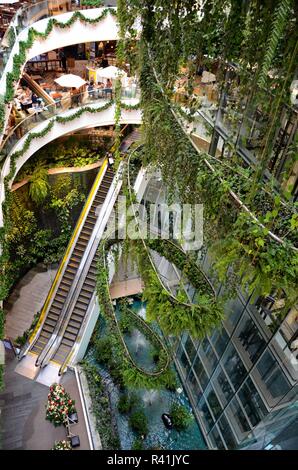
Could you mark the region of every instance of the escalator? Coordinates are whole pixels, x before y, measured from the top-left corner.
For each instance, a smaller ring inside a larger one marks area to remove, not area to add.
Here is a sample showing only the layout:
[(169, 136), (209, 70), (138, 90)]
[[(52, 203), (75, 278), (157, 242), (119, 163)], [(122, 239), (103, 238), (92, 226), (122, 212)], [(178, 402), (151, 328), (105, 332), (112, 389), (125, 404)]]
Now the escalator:
[(75, 287), (76, 280), (83, 257), (87, 246), (89, 242), (97, 220), (98, 216), (96, 212), (99, 206), (104, 202), (113, 178), (113, 170), (108, 167), (105, 173), (93, 199), (86, 217), (72, 251), (62, 276), (55, 294), (49, 308), (44, 322), (38, 336), (32, 344), (30, 350), (33, 353), (37, 354), (39, 358), (43, 351), (44, 351), (53, 335), (59, 326), (69, 304), (71, 296)]

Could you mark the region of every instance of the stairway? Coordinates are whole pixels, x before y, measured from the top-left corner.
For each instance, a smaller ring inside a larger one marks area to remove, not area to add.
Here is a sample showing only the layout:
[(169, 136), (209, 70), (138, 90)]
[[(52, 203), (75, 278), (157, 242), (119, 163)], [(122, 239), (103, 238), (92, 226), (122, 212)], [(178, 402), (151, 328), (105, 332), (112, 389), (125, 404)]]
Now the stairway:
[(121, 153), (123, 153), (127, 152), (132, 144), (140, 139), (140, 130), (137, 128), (130, 133), (130, 134), (125, 137), (121, 144), (120, 149)]
[[(70, 352), (79, 334), (89, 306), (90, 302), (95, 290), (96, 284), (96, 279), (98, 254), (96, 252), (93, 258), (78, 297), (76, 301), (60, 343), (51, 360), (52, 360), (61, 365), (63, 364)], [(113, 170), (108, 169), (100, 189), (108, 191), (113, 179)], [(106, 194), (102, 194), (97, 198), (98, 204), (102, 204)]]
[[(114, 176), (113, 170), (108, 168), (97, 191), (70, 257), (54, 297), (39, 335), (32, 345), (30, 351), (35, 354), (40, 355), (48, 343), (58, 325), (63, 309), (75, 280), (81, 262), (92, 233), (94, 229), (98, 216), (96, 212), (99, 206), (104, 202)], [(83, 293), (76, 312), (80, 311), (80, 315), (75, 316), (69, 330), (67, 330), (65, 338), (63, 338), (63, 344), (71, 347), (73, 344), (88, 306), (88, 296), (84, 293), (89, 292), (87, 288)], [(94, 272), (90, 271), (90, 280)], [(94, 283), (93, 290), (95, 286), (95, 278)]]

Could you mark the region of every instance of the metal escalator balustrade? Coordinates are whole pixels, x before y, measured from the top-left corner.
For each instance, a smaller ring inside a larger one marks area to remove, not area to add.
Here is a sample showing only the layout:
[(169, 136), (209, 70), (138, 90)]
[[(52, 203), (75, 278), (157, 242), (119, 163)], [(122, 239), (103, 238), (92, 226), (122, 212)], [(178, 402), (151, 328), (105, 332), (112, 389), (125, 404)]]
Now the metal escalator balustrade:
[[(76, 299), (68, 321), (57, 349), (53, 354), (51, 360), (61, 365), (63, 364), (69, 355), (77, 339), (88, 310), (96, 285), (96, 274), (97, 272), (96, 267), (98, 258), (97, 249), (96, 249), (85, 277), (77, 299)], [(114, 173), (112, 169), (108, 168), (105, 174), (101, 185), (99, 189), (98, 205), (103, 203), (111, 186), (114, 177)]]
[(96, 179), (80, 217), (72, 237), (58, 271), (44, 306), (40, 320), (30, 340), (31, 345), (30, 352), (39, 355), (43, 352), (58, 325), (60, 319), (65, 308), (66, 302), (85, 251), (97, 219), (96, 212), (98, 205), (102, 203), (105, 197), (103, 192), (107, 192), (106, 188), (97, 187), (103, 178), (103, 173), (107, 166), (107, 161), (105, 161)]
[[(90, 251), (89, 255), (92, 256), (92, 260), (88, 268), (79, 294), (73, 303), (71, 312), (65, 328), (62, 334), (62, 338), (58, 346), (51, 357), (51, 361), (57, 363), (61, 366), (58, 375), (62, 375), (73, 356), (76, 343), (79, 343), (82, 335), (83, 326), (88, 316), (88, 309), (95, 298), (96, 279), (98, 255), (97, 250), (99, 242), (98, 238), (92, 253)], [(125, 138), (121, 146), (125, 154), (134, 142), (140, 138), (140, 132), (136, 128), (130, 135)], [(106, 188), (110, 187), (114, 176), (112, 170), (108, 169), (104, 177), (101, 187)], [(118, 214), (113, 211), (109, 216), (109, 218), (104, 228), (104, 232), (112, 219), (117, 218)], [(120, 194), (118, 192), (117, 199)]]

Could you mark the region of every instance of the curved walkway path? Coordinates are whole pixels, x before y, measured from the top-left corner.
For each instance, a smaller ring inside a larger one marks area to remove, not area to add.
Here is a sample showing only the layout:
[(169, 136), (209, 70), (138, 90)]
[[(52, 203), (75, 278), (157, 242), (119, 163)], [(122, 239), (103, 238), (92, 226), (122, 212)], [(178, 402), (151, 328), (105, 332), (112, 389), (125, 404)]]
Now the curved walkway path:
[(57, 269), (51, 269), (45, 272), (42, 268), (42, 265), (38, 265), (30, 270), (19, 282), (16, 286), (6, 302), (5, 301), (4, 308), (6, 313), (5, 332), (6, 336), (13, 340), (22, 335), (26, 329), (30, 328), (34, 315), (41, 309), (43, 305), (56, 273)]

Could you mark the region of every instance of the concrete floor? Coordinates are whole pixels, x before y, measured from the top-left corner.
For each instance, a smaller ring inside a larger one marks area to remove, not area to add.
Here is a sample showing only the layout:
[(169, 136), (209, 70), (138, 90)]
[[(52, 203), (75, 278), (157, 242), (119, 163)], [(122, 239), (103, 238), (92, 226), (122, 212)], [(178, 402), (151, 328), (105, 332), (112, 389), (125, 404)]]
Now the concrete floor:
[(47, 271), (42, 270), (41, 265), (38, 265), (29, 271), (18, 283), (9, 297), (4, 306), (6, 316), (5, 331), (5, 335), (13, 340), (18, 336), (22, 335), (25, 330), (29, 328), (36, 313), (41, 310), (56, 274), (56, 270), (52, 269)]
[[(12, 351), (6, 351), (6, 360), (4, 380), (5, 384), (5, 388), (0, 395), (0, 427), (1, 431), (0, 438), (0, 449), (7, 450), (47, 450), (52, 448), (55, 441), (66, 439), (66, 430), (64, 426), (54, 427), (54, 425), (45, 419), (46, 411), (47, 396), (49, 392), (49, 388), (23, 376), (15, 372), (17, 361)], [(73, 434), (79, 435), (81, 444), (78, 450), (89, 450), (89, 445), (88, 438), (79, 394), (74, 373), (70, 371), (64, 375), (61, 381), (66, 390), (75, 401), (79, 419), (79, 423), (75, 425), (71, 428)]]

